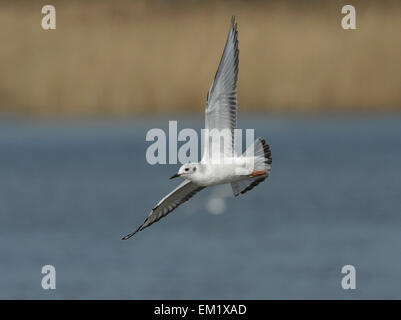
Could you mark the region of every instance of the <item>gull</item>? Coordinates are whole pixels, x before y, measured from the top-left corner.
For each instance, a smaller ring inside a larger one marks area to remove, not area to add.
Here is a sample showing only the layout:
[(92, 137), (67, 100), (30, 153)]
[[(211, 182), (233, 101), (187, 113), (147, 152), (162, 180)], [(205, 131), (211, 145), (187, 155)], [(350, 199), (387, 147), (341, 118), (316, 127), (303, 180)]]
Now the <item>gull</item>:
[[(205, 136), (202, 157), (200, 163), (187, 163), (181, 166), (178, 172), (169, 179), (180, 177), (184, 179), (182, 183), (159, 201), (142, 224), (133, 232), (121, 239), (126, 240), (166, 216), (180, 205), (188, 200), (201, 190), (209, 186), (230, 183), (235, 197), (245, 193), (258, 185), (268, 177), (272, 166), (272, 159), (270, 147), (263, 138), (257, 138), (249, 148), (241, 155), (236, 155), (234, 149), (234, 132), (237, 120), (237, 86), (239, 58), (237, 25), (234, 16), (231, 20), (228, 36), (219, 66), (207, 96), (205, 115)], [(216, 131), (221, 134), (225, 143), (221, 146), (221, 139), (213, 139)]]

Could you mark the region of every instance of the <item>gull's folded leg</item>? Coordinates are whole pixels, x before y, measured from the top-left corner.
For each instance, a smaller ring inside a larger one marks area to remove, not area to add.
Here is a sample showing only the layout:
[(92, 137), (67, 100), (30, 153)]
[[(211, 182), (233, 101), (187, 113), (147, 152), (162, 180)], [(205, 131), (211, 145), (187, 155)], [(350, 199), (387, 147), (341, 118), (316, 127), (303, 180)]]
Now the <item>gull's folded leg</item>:
[(254, 177), (264, 175), (267, 173), (265, 171), (261, 171), (253, 170), (250, 176), (250, 177)]

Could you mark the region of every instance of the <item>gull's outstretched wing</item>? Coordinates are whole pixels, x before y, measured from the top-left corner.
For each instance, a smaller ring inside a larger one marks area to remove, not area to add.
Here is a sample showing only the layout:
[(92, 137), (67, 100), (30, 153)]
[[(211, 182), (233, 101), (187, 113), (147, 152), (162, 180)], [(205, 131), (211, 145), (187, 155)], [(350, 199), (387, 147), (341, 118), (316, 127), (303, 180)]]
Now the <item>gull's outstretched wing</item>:
[[(229, 33), (220, 63), (213, 82), (208, 93), (205, 114), (205, 125), (206, 133), (204, 143), (203, 161), (207, 161), (207, 157), (211, 156), (210, 152), (214, 152), (214, 147), (207, 133), (214, 129), (225, 132), (228, 137), (229, 144), (224, 146), (224, 154), (233, 156), (234, 138), (233, 132), (236, 127), (237, 117), (237, 86), (239, 58), (237, 25), (233, 16), (231, 23)], [(216, 151), (221, 153), (221, 149)]]
[(186, 180), (182, 183), (175, 189), (159, 201), (159, 203), (152, 210), (147, 218), (141, 226), (134, 232), (122, 238), (124, 240), (126, 240), (133, 236), (136, 233), (144, 229), (167, 215), (181, 204), (189, 199), (198, 192), (204, 188), (196, 185), (188, 180)]

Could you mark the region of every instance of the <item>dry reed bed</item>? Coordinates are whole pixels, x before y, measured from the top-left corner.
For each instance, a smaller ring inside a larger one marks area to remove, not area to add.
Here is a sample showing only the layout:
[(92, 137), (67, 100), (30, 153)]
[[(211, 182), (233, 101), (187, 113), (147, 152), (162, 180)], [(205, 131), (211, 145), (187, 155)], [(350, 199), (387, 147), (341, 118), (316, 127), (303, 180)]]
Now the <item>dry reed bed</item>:
[(0, 38), (2, 45), (0, 52), (0, 112), (39, 114), (112, 114), (159, 113), (177, 111), (200, 111), (217, 67), (223, 47), (231, 15), (235, 14), (239, 25), (240, 59), (239, 102), (246, 110), (300, 111), (341, 110), (385, 110), (401, 108), (401, 2), (354, 1), (357, 11), (357, 31), (344, 31), (340, 25), (341, 18), (340, 7), (346, 3), (340, 1), (324, 2), (273, 1), (267, 4), (263, 2), (224, 2), (122, 1), (115, 2), (97, 1), (84, 2), (72, 1), (53, 1), (57, 11), (57, 31), (43, 31), (40, 26), (42, 1), (4, 2), (0, 3)]

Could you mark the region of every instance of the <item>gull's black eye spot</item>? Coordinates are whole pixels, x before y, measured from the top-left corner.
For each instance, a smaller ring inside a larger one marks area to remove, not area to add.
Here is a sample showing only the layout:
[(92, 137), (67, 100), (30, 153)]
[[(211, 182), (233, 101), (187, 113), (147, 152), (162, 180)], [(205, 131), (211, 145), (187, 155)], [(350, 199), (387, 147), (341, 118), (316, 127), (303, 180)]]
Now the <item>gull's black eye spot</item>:
[(188, 171), (190, 169), (186, 168), (185, 167), (185, 171)]
[(195, 168), (194, 166), (193, 171), (196, 171), (196, 167)]

